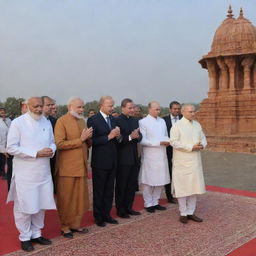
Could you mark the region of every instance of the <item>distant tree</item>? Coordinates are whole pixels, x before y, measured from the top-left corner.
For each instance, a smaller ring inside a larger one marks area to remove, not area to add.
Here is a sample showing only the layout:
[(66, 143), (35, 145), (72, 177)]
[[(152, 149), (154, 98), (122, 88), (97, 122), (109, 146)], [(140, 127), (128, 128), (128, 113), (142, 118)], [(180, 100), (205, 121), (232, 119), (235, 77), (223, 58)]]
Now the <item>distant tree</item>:
[(26, 99), (21, 98), (9, 97), (8, 97), (4, 103), (4, 107), (6, 108), (7, 115), (13, 115), (11, 116), (16, 117), (20, 115), (21, 114), (20, 109), (20, 103)]
[(58, 109), (57, 116), (59, 117), (66, 114), (68, 111), (67, 105), (58, 105)]
[(99, 107), (99, 102), (95, 100), (91, 102), (87, 102), (85, 105), (85, 111), (84, 109), (85, 116), (87, 116), (89, 111), (89, 109), (94, 109), (96, 113), (97, 111), (98, 113)]

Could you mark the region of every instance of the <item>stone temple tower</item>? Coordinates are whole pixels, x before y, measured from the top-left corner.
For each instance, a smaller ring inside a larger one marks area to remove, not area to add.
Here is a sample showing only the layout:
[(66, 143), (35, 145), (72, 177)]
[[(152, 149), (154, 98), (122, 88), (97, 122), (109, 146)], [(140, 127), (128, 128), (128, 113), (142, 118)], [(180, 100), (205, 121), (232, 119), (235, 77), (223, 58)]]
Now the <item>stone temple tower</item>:
[(211, 47), (211, 51), (199, 61), (202, 67), (208, 70), (209, 84), (208, 98), (203, 100), (200, 106), (200, 110), (197, 114), (197, 118), (201, 123), (207, 135), (210, 150), (219, 151), (256, 153), (256, 28), (249, 20), (244, 17), (242, 8), (238, 18), (234, 18), (231, 7), (229, 7), (227, 17), (218, 28), (215, 33)]

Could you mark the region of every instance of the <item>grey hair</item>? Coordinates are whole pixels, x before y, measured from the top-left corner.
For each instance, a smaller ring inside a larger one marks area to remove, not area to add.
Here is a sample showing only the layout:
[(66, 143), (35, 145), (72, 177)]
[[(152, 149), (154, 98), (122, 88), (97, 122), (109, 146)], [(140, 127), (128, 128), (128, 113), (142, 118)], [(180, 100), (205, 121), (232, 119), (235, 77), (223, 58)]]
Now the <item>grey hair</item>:
[(114, 101), (112, 97), (110, 96), (102, 96), (99, 101), (99, 106), (104, 105), (102, 104), (106, 101), (104, 100), (110, 100)]
[(191, 107), (195, 108), (196, 107), (192, 104), (183, 104), (181, 108), (181, 111), (184, 111), (186, 108)]
[(75, 102), (73, 101), (80, 100), (83, 102), (84, 102), (81, 98), (73, 96), (68, 100), (67, 105), (69, 106), (73, 104)]
[(156, 104), (160, 106), (160, 104), (156, 101), (152, 101), (148, 103), (148, 108), (151, 108), (152, 106), (152, 105)]
[(27, 102), (24, 104), (28, 104), (32, 99), (38, 99), (42, 101), (42, 98), (39, 96), (33, 96), (29, 97), (25, 102)]

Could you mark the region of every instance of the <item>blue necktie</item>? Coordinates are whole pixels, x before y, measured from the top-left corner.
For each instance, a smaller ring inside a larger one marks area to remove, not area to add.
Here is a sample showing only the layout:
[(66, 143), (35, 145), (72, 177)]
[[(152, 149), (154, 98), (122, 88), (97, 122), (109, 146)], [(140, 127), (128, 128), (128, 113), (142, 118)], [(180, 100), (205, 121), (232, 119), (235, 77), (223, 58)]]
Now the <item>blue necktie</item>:
[(108, 115), (106, 118), (108, 126), (109, 126), (110, 130), (112, 129), (111, 125), (110, 118)]

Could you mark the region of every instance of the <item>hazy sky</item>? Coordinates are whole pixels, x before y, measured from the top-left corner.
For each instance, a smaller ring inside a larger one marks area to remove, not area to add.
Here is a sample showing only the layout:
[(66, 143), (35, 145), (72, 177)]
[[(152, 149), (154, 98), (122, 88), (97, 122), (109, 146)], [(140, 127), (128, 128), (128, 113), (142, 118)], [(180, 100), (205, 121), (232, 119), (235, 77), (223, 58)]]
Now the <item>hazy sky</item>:
[(132, 98), (135, 102), (145, 104), (152, 100), (157, 100), (165, 107), (173, 99), (183, 102), (199, 102), (206, 97), (208, 89), (208, 82), (207, 71), (201, 68), (198, 60), (209, 51), (214, 33), (226, 16), (228, 5), (231, 4), (236, 18), (242, 5), (244, 12), (244, 16), (256, 25), (256, 4), (255, 0), (118, 0), (0, 0), (0, 101), (4, 101), (7, 96), (26, 97), (33, 95), (49, 95), (62, 104), (66, 102), (70, 96), (80, 96), (86, 101), (97, 99), (103, 95), (112, 95), (119, 106), (121, 98), (128, 97)]

